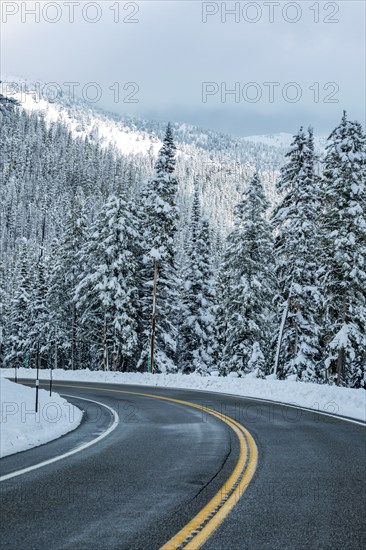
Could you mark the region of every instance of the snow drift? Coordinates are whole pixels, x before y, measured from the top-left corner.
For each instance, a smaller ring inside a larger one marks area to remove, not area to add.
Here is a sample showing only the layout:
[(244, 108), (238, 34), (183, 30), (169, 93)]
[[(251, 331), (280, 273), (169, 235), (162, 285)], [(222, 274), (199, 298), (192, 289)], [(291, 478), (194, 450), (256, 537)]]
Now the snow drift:
[(35, 414), (35, 389), (14, 383), (2, 377), (0, 377), (0, 386), (1, 415), (0, 422), (0, 458), (9, 455), (35, 447), (55, 439), (73, 430), (80, 424), (83, 412), (55, 393), (50, 397), (48, 391), (39, 389), (39, 412)]

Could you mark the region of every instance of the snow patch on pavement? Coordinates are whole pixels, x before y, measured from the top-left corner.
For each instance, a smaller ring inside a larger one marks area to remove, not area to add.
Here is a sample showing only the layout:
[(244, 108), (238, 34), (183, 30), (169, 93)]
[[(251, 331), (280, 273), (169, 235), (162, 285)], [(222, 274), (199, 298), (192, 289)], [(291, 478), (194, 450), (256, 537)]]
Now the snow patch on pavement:
[[(58, 369), (54, 371), (54, 380), (62, 380), (105, 383), (178, 388), (223, 393), (246, 397), (251, 397), (275, 401), (312, 409), (321, 412), (346, 416), (359, 420), (366, 421), (366, 391), (362, 389), (354, 389), (289, 380), (283, 381), (278, 380), (272, 375), (263, 380), (250, 375), (241, 378), (235, 377), (201, 376), (197, 374), (184, 375), (180, 374), (158, 374), (110, 372), (83, 370), (71, 371)], [(35, 378), (35, 372), (30, 369), (21, 368), (18, 372), (19, 378)], [(14, 373), (13, 369), (0, 369), (1, 376), (13, 377)], [(48, 376), (45, 371), (44, 377)]]
[[(1, 376), (0, 385), (1, 415), (0, 420), (0, 458), (46, 443), (59, 437), (74, 429), (80, 424), (83, 412), (55, 393), (50, 397), (48, 391), (39, 389), (39, 412), (35, 414), (35, 389), (12, 382)], [(24, 379), (30, 377), (24, 375)]]

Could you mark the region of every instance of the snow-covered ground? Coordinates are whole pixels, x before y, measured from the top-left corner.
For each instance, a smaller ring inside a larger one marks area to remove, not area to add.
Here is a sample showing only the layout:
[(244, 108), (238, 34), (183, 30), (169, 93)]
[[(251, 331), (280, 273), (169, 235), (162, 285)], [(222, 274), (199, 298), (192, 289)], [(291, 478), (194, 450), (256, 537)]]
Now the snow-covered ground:
[(21, 78), (7, 76), (0, 88), (0, 92), (18, 101), (23, 108), (29, 112), (35, 111), (43, 113), (47, 124), (58, 121), (64, 123), (70, 130), (74, 138), (84, 138), (93, 133), (98, 136), (98, 141), (102, 147), (111, 145), (124, 154), (145, 155), (152, 154), (156, 156), (163, 143), (156, 136), (142, 131), (135, 131), (124, 125), (122, 121), (113, 120), (105, 113), (90, 110), (86, 111), (86, 103), (82, 105), (77, 101), (72, 101), (69, 107), (62, 104), (57, 101), (47, 100), (47, 94), (42, 92), (44, 86), (39, 83), (35, 86)]
[[(146, 386), (169, 387), (200, 390), (266, 399), (313, 409), (322, 412), (347, 416), (360, 420), (366, 421), (366, 391), (362, 389), (354, 389), (292, 381), (279, 381), (270, 376), (266, 380), (258, 379), (251, 375), (241, 378), (234, 377), (202, 376), (195, 374), (190, 375), (170, 374), (124, 373), (82, 370), (74, 371), (59, 370), (54, 371), (54, 380), (61, 380), (114, 383)], [(19, 369), (19, 376), (25, 378), (34, 378), (35, 374), (31, 369)], [(13, 369), (0, 369), (1, 376), (13, 377)], [(44, 372), (45, 379), (48, 373)]]
[(82, 417), (81, 410), (72, 405), (55, 393), (50, 397), (48, 391), (39, 389), (39, 406), (37, 415), (35, 411), (35, 389), (14, 383), (1, 377), (0, 384), (1, 415), (0, 422), (0, 458), (9, 455), (35, 447), (55, 439), (74, 429), (80, 424)]

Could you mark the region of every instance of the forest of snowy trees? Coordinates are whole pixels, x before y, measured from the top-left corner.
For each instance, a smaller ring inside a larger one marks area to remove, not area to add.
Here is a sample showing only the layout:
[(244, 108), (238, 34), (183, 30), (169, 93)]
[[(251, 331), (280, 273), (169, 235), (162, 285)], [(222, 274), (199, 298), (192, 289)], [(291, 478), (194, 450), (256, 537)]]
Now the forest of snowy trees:
[(14, 104), (0, 104), (0, 186), (1, 208), (0, 303), (0, 367), (32, 367), (38, 355), (41, 368), (56, 366), (67, 369), (83, 368), (145, 372), (151, 369), (151, 347), (154, 277), (156, 282), (154, 371), (230, 375), (254, 374), (261, 378), (274, 372), (277, 377), (366, 388), (366, 138), (360, 123), (348, 121), (346, 113), (330, 136), (319, 171), (312, 129), (300, 129), (294, 137), (277, 181), (278, 200), (271, 206), (260, 169), (253, 171), (235, 183), (242, 194), (233, 212), (234, 223), (230, 231), (223, 231), (204, 198), (203, 174), (187, 158), (177, 171), (177, 146), (169, 124), (157, 159), (147, 156), (135, 162), (117, 153), (113, 147), (101, 147), (96, 139), (76, 138), (62, 122), (47, 123), (40, 113), (29, 113)]

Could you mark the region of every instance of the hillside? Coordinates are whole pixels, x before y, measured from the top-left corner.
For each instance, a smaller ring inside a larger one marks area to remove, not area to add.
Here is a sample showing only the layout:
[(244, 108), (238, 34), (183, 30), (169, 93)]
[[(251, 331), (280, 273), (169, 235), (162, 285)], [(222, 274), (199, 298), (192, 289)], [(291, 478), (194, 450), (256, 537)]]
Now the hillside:
[[(280, 167), (283, 163), (285, 150), (279, 143), (264, 143), (258, 137), (239, 139), (220, 133), (190, 125), (172, 122), (174, 137), (179, 149), (178, 163), (185, 174), (190, 173), (184, 183), (185, 193), (191, 194), (193, 177), (197, 176), (201, 182), (205, 206), (221, 230), (226, 232), (232, 221), (232, 210), (238, 199), (245, 184), (256, 167), (262, 174), (266, 190), (271, 202), (276, 200), (274, 185)], [(22, 85), (25, 92), (11, 94), (28, 113), (37, 112), (43, 116), (47, 125), (58, 122), (71, 131), (72, 137), (86, 139), (102, 148), (110, 148), (130, 162), (140, 164), (142, 157), (148, 158), (153, 165), (168, 121), (154, 121), (106, 112), (93, 106), (78, 98), (72, 99), (67, 95), (61, 95), (54, 101), (48, 101), (37, 91), (43, 87), (27, 82)], [(15, 84), (11, 86), (15, 91), (19, 82), (7, 79)], [(142, 173), (143, 178), (149, 174)]]

